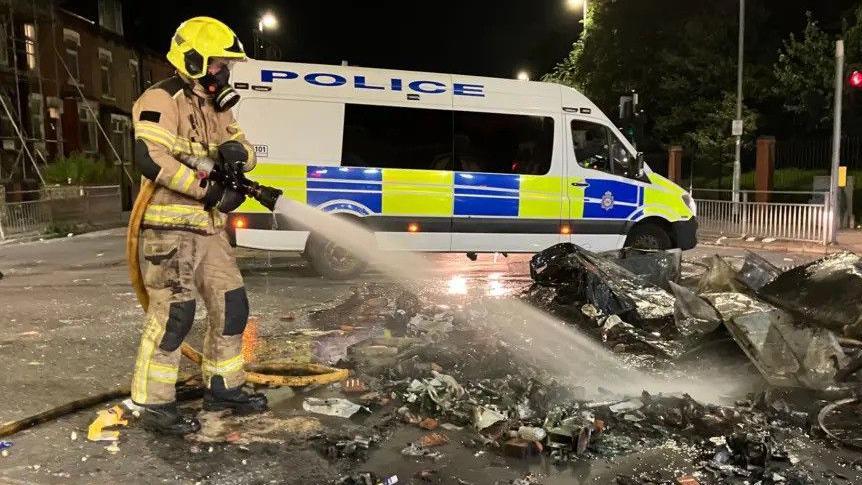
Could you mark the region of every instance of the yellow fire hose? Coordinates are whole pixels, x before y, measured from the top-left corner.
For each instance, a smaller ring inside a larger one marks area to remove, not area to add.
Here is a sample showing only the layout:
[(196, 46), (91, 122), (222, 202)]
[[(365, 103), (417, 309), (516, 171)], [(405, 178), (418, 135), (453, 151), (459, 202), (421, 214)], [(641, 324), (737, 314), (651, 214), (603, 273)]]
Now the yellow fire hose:
[[(304, 372), (305, 375), (266, 374), (259, 372), (247, 372), (246, 376), (247, 382), (271, 386), (282, 386), (299, 387), (315, 384), (326, 384), (341, 381), (348, 377), (348, 370), (330, 367), (313, 363), (304, 364), (281, 362), (263, 362), (258, 367), (268, 371), (287, 372)], [(126, 255), (127, 259), (130, 279), (138, 300), (146, 313), (149, 305), (149, 296), (144, 285), (140, 265), (139, 245), (140, 229), (144, 214), (155, 190), (155, 186), (151, 181), (144, 179), (134, 205), (131, 212), (127, 233)], [(202, 354), (184, 341), (181, 348), (182, 354), (199, 366), (202, 362)]]

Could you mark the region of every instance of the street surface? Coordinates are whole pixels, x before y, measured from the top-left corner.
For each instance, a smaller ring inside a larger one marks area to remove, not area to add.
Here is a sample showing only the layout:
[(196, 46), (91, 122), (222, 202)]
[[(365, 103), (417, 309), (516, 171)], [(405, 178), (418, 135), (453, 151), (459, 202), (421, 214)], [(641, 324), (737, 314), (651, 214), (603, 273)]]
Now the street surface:
[[(124, 255), (125, 229), (116, 229), (66, 238), (0, 246), (0, 322), (4, 331), (0, 338), (0, 422), (16, 420), (73, 400), (129, 384), (142, 322), (141, 312), (129, 282)], [(106, 452), (105, 444), (86, 441), (86, 428), (101, 405), (4, 439), (14, 442), (7, 457), (0, 458), (0, 483), (134, 483), (164, 481), (227, 483), (326, 483), (344, 473), (312, 447), (306, 439), (321, 426), (361, 426), (350, 421), (303, 412), (301, 395), (271, 393), (273, 419), (286, 419), (301, 429), (296, 430), (281, 422), (287, 434), (278, 444), (263, 440), (242, 446), (217, 443), (211, 445), (154, 437), (135, 427), (122, 428), (118, 454)], [(299, 255), (277, 255), (264, 252), (239, 251), (253, 315), (258, 317), (261, 338), (277, 337), (307, 324), (308, 311), (330, 307), (350, 296), (353, 286), (382, 279), (372, 271), (353, 281), (333, 282), (312, 275)], [(546, 475), (542, 483), (609, 483), (618, 472), (648, 469), (651, 462), (673, 463), (676, 451), (654, 453), (650, 451), (613, 460), (586, 462), (559, 472), (546, 463), (514, 463), (490, 452), (474, 456), (454, 439), (441, 450), (451, 459), (437, 466), (447, 471), (437, 477), (456, 476), (471, 483), (507, 482), (530, 472)], [(493, 277), (505, 288), (516, 291), (529, 285), (529, 255), (482, 255), (473, 263), (461, 254), (428, 255), (439, 272), (439, 279), (427, 284), (438, 287), (461, 275), (469, 284)], [(420, 429), (398, 428), (380, 450), (371, 450), (368, 461), (358, 464), (356, 469), (373, 471), (380, 476), (398, 475), (405, 484), (420, 467), (413, 459), (399, 455), (398, 450), (422, 434)], [(780, 267), (790, 267), (814, 259), (817, 255), (762, 251), (759, 253)], [(685, 254), (688, 260), (715, 254), (743, 257), (745, 250), (704, 246)], [(849, 463), (862, 457), (841, 449), (823, 450), (816, 460)], [(190, 340), (199, 346), (204, 312), (200, 312)], [(857, 472), (843, 470), (850, 478)], [(837, 478), (834, 483), (850, 483)]]

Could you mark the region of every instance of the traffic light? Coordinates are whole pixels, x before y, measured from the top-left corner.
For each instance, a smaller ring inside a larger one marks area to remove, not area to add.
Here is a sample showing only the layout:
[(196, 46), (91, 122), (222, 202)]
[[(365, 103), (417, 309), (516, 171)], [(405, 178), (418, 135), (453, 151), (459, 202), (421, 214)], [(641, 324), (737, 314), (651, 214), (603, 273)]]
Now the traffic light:
[(619, 117), (620, 129), (633, 145), (637, 148), (637, 142), (642, 138), (643, 110), (640, 109), (638, 93), (633, 89), (628, 95), (619, 96)]
[(846, 79), (846, 92), (845, 97), (847, 104), (845, 112), (855, 118), (862, 118), (862, 65), (856, 64), (847, 65), (849, 74)]

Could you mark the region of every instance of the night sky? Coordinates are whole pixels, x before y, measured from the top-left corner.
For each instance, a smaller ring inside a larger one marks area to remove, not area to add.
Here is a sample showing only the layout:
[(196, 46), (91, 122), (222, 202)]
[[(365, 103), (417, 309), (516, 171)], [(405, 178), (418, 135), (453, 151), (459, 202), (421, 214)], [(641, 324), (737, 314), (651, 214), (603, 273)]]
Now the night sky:
[[(212, 16), (224, 21), (238, 33), (248, 52), (252, 52), (252, 31), (262, 13), (269, 10), (278, 17), (280, 24), (272, 39), (281, 47), (283, 60), (332, 64), (347, 60), (351, 65), (503, 77), (514, 77), (521, 68), (529, 71), (534, 78), (548, 71), (567, 54), (581, 30), (581, 10), (568, 10), (564, 0), (462, 1), (441, 0), (424, 2), (401, 0), (366, 1), (314, 0), (270, 2), (240, 1), (188, 1), (136, 0), (124, 2), (126, 37), (160, 52), (166, 51), (173, 31), (182, 20), (199, 15)], [(69, 9), (93, 19), (97, 17), (96, 0), (63, 2)]]
[[(417, 2), (406, 0), (296, 0), (292, 1), (212, 0), (124, 0), (125, 36), (158, 52), (166, 52), (171, 35), (181, 21), (197, 15), (209, 15), (223, 20), (237, 32), (249, 53), (253, 52), (252, 32), (263, 12), (272, 11), (281, 22), (277, 31), (268, 35), (281, 49), (281, 60), (333, 64), (346, 60), (352, 65), (514, 78), (520, 70), (527, 70), (534, 80), (547, 72), (568, 53), (581, 31), (582, 10), (567, 9), (567, 0), (440, 0)], [(804, 11), (810, 10), (828, 32), (840, 30), (840, 17), (859, 0), (748, 0), (749, 9), (763, 9), (767, 14), (758, 28), (774, 31), (775, 42), (767, 47), (773, 54), (788, 31), (800, 31), (804, 24)], [(97, 0), (60, 0), (67, 8), (92, 19), (97, 19)], [(710, 0), (736, 4), (738, 0)], [(621, 1), (662, 1), (658, 0), (616, 0)]]

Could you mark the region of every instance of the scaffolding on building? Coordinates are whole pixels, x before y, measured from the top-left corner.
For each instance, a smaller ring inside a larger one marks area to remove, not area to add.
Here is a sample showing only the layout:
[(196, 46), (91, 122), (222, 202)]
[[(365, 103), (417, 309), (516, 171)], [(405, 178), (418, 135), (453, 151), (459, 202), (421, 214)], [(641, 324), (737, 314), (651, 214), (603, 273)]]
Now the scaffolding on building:
[[(30, 181), (44, 185), (45, 181), (41, 173), (50, 158), (64, 155), (64, 134), (60, 115), (64, 98), (70, 94), (64, 90), (67, 84), (73, 85), (75, 95), (91, 115), (115, 162), (134, 185), (133, 179), (99, 117), (76, 82), (65, 82), (74, 77), (58, 46), (58, 31), (57, 6), (55, 0), (0, 0), (0, 186), (15, 181), (26, 185)], [(66, 12), (92, 24), (91, 20)], [(47, 119), (52, 130), (45, 130)], [(55, 105), (49, 106), (49, 99)]]
[(43, 61), (40, 54), (45, 52), (40, 42), (46, 39), (45, 33), (50, 32), (52, 43), (56, 33), (53, 2), (46, 0), (1, 0), (0, 5), (0, 108), (0, 184), (18, 181), (36, 180), (44, 184), (41, 173), (48, 160), (47, 145), (52, 144), (54, 153), (62, 152), (62, 130), (58, 122), (50, 137), (45, 133), (46, 104), (45, 87), (52, 86), (54, 93), (59, 92), (59, 81), (56, 68), (51, 72), (39, 63)]

